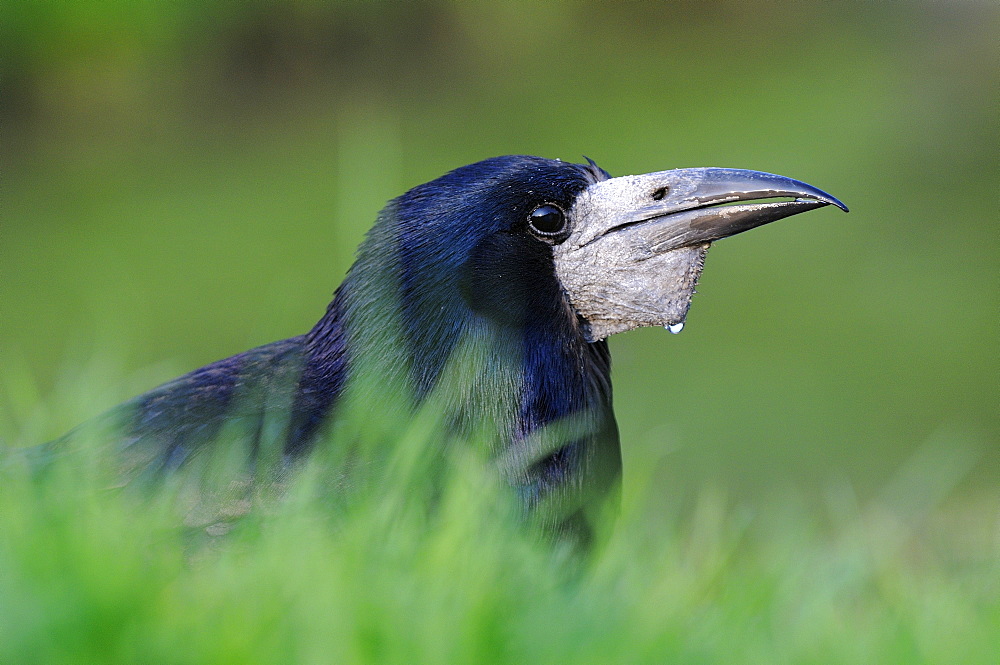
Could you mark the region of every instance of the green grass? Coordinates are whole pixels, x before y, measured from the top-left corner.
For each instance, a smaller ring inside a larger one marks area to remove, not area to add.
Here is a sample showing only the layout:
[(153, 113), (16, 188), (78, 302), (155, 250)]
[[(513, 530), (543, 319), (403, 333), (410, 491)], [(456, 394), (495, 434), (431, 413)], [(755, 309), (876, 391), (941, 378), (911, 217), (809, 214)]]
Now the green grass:
[[(661, 464), (631, 470), (625, 480), (622, 512), (589, 557), (543, 539), (521, 525), (509, 499), (480, 460), (459, 446), (446, 456), (444, 473), (429, 474), (428, 453), (440, 440), (427, 418), (417, 418), (398, 434), (373, 441), (373, 471), (350, 492), (330, 490), (337, 455), (320, 454), (279, 491), (260, 489), (236, 510), (222, 501), (218, 514), (192, 509), (191, 489), (214, 481), (227, 497), (226, 483), (189, 470), (152, 491), (113, 487), (107, 459), (88, 447), (33, 476), (12, 457), (0, 477), (0, 662), (19, 663), (526, 663), (993, 663), (1000, 634), (1000, 547), (996, 494), (951, 496), (951, 491), (977, 458), (973, 447), (956, 435), (944, 435), (909, 461), (874, 501), (861, 502), (847, 482), (829, 483), (818, 505), (790, 491), (754, 505), (730, 501), (719, 487), (705, 487), (689, 505), (669, 492)], [(72, 378), (75, 389), (39, 404), (25, 388), (5, 390), (2, 402), (8, 414), (70, 413), (110, 385), (125, 385), (105, 363), (94, 362)], [(28, 442), (10, 428), (4, 434), (15, 445)]]

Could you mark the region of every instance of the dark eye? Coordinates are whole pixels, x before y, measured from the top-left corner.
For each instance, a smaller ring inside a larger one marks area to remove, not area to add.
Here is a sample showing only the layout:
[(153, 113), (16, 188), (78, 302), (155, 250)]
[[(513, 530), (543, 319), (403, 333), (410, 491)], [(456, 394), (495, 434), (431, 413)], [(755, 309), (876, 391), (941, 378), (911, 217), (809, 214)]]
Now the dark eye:
[(528, 220), (529, 225), (532, 231), (541, 236), (548, 238), (552, 238), (560, 235), (565, 231), (566, 225), (565, 213), (557, 206), (550, 204), (543, 204), (534, 209), (530, 214)]

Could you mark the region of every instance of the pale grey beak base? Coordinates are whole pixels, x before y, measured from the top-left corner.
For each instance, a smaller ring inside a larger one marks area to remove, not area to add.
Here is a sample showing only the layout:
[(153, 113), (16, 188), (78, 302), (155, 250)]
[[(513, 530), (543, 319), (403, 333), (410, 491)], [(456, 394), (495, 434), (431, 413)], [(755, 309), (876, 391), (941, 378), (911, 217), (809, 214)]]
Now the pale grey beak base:
[[(807, 184), (782, 176), (738, 169), (702, 168), (674, 170), (605, 180), (591, 185), (579, 195), (568, 214), (572, 235), (552, 249), (557, 275), (579, 319), (586, 339), (593, 342), (618, 332), (645, 326), (675, 326), (684, 322), (711, 242), (792, 215), (829, 205), (848, 210), (839, 200)], [(726, 205), (735, 202), (788, 197), (792, 200)]]

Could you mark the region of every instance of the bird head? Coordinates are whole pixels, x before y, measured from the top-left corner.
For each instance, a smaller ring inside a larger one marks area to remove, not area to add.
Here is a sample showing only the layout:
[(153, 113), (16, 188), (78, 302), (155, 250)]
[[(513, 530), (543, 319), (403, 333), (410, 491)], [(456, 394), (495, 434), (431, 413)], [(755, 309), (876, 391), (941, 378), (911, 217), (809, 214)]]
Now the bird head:
[(434, 339), (441, 340), (440, 326), (425, 325), (436, 318), (446, 327), (456, 322), (454, 307), (463, 306), (498, 323), (522, 326), (568, 319), (577, 334), (590, 343), (640, 326), (664, 326), (677, 331), (683, 324), (711, 242), (793, 215), (829, 205), (848, 210), (841, 202), (817, 188), (790, 178), (756, 171), (722, 168), (679, 169), (613, 178), (591, 161), (584, 165), (526, 156), (505, 156), (466, 165), (394, 199), (369, 241), (381, 258), (386, 244), (392, 242), (405, 308), (422, 322), (415, 330), (433, 330)]

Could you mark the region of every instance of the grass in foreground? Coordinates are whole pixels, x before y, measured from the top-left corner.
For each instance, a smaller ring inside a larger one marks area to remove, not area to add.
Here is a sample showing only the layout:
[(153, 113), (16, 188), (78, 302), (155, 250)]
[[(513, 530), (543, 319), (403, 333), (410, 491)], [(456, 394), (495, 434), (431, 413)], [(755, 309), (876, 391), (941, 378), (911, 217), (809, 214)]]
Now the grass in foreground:
[[(924, 663), (994, 662), (1000, 638), (1000, 549), (995, 498), (944, 501), (954, 479), (968, 465), (945, 440), (911, 465), (876, 503), (860, 506), (847, 485), (829, 490), (822, 509), (805, 509), (794, 494), (753, 512), (708, 489), (687, 509), (661, 485), (655, 469), (628, 469), (622, 512), (601, 548), (584, 558), (540, 540), (520, 526), (505, 494), (470, 454), (450, 454), (443, 482), (432, 488), (420, 454), (434, 443), (420, 423), (387, 443), (397, 450), (369, 484), (345, 497), (325, 490), (330, 480), (320, 458), (304, 469), (280, 499), (265, 492), (253, 494), (248, 516), (204, 525), (183, 508), (188, 485), (174, 481), (153, 494), (113, 488), (98, 456), (86, 453), (60, 461), (39, 478), (10, 462), (0, 473), (0, 662), (21, 663), (383, 663), (867, 663)], [(28, 397), (5, 396), (6, 414), (40, 413)], [(6, 430), (10, 443), (23, 443), (12, 429)]]

